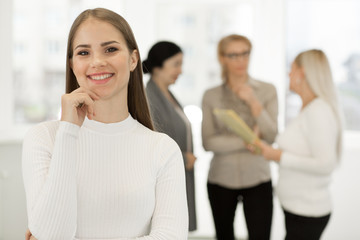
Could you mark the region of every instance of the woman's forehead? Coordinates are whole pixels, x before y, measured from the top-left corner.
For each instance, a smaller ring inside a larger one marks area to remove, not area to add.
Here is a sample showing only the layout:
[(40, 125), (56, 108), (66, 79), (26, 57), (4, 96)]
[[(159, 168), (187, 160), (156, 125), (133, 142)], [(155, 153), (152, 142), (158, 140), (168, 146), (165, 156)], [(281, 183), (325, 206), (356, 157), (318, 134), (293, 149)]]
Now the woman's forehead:
[(230, 50), (232, 49), (241, 50), (239, 51), (243, 50), (247, 50), (249, 49), (249, 45), (243, 41), (239, 40), (234, 40), (230, 42), (225, 46), (225, 49)]
[(83, 44), (89, 44), (91, 43), (112, 41), (116, 40), (122, 43), (126, 42), (123, 35), (117, 28), (110, 23), (105, 21), (94, 18), (90, 18), (81, 23), (74, 37), (74, 46), (76, 43)]

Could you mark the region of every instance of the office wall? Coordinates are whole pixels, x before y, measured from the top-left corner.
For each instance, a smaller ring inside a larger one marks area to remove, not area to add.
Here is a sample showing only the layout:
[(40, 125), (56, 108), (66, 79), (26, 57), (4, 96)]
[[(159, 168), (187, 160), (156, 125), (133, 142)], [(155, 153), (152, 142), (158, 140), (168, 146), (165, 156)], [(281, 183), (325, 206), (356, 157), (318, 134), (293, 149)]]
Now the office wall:
[(12, 79), (12, 48), (9, 46), (12, 46), (12, 38), (11, 40), (12, 32), (11, 24), (12, 22), (12, 0), (0, 0), (0, 27), (1, 31), (0, 44), (1, 53), (0, 62), (0, 71), (2, 75), (0, 79), (0, 111), (1, 109), (0, 118), (0, 134), (4, 127), (12, 125), (12, 105), (7, 103), (9, 103), (8, 99), (10, 99), (12, 95), (12, 81), (9, 79)]
[(0, 240), (17, 240), (24, 239), (24, 235), (27, 223), (25, 201), (25, 195), (22, 178), (21, 165), (21, 143), (16, 143), (4, 143), (0, 144)]

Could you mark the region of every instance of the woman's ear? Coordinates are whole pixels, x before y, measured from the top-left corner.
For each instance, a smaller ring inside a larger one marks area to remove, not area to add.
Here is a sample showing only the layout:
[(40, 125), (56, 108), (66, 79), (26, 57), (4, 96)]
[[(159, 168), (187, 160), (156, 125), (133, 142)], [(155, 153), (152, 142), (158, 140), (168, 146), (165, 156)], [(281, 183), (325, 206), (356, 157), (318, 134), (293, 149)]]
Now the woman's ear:
[(133, 50), (133, 51), (130, 56), (130, 70), (131, 72), (134, 71), (134, 70), (136, 67), (138, 63), (139, 57), (139, 55), (137, 49)]

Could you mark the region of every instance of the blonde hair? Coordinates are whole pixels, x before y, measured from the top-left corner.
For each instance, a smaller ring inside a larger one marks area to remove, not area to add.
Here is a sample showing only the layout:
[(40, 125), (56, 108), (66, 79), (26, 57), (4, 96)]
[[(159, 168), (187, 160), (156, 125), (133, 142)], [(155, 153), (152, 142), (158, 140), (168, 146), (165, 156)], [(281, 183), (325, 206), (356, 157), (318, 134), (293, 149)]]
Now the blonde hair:
[(231, 34), (231, 35), (226, 36), (221, 39), (218, 44), (217, 52), (218, 56), (218, 59), (221, 65), (222, 70), (221, 77), (224, 82), (228, 81), (227, 80), (227, 69), (223, 65), (221, 62), (221, 57), (222, 57), (226, 54), (225, 52), (226, 48), (230, 42), (236, 41), (240, 41), (248, 45), (249, 46), (249, 50), (251, 53), (252, 46), (251, 41), (246, 37), (242, 35), (235, 34)]
[(337, 122), (339, 130), (337, 142), (337, 155), (338, 159), (340, 159), (342, 147), (342, 116), (338, 102), (338, 98), (329, 63), (327, 58), (324, 52), (316, 49), (312, 49), (301, 53), (295, 58), (294, 62), (298, 67), (302, 67), (304, 71), (305, 77), (310, 87), (315, 94), (317, 96), (321, 98), (327, 102), (331, 107), (336, 117)]

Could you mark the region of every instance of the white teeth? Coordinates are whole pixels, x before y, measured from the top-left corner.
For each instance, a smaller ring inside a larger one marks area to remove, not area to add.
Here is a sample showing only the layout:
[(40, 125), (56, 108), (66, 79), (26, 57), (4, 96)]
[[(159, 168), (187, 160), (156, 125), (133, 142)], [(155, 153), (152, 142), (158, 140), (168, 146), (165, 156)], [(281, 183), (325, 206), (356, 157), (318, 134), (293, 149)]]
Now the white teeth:
[(112, 74), (105, 74), (103, 75), (98, 75), (90, 76), (91, 79), (96, 80), (102, 80), (108, 78), (112, 76)]

